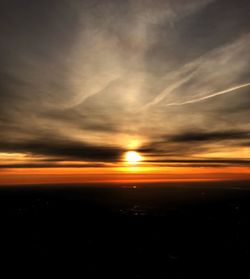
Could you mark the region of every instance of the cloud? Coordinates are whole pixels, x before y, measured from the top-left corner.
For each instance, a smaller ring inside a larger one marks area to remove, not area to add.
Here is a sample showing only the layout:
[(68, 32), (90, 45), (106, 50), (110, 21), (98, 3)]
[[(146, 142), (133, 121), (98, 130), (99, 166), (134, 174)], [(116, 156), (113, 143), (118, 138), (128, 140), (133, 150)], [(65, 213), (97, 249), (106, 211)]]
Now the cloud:
[(161, 167), (162, 166), (174, 166), (181, 167), (185, 166), (200, 167), (218, 167), (239, 166), (249, 166), (250, 164), (250, 160), (238, 159), (227, 159), (222, 158), (218, 159), (167, 159), (163, 160), (163, 159), (152, 160), (148, 160), (147, 162), (154, 163), (162, 163)]
[(249, 156), (247, 156), (247, 152), (244, 148), (249, 146), (250, 131), (240, 130), (211, 131), (207, 129), (198, 131), (197, 130), (179, 133), (172, 135), (165, 135), (158, 139), (148, 143), (140, 148), (139, 151), (143, 153), (147, 163), (161, 164), (161, 166), (207, 166), (218, 166), (222, 167), (239, 165), (240, 166), (245, 166), (249, 165)]
[(231, 130), (227, 131), (193, 131), (175, 135), (173, 136), (168, 137), (169, 140), (175, 142), (199, 142), (214, 141), (214, 142), (226, 140), (240, 140), (238, 139), (244, 140), (249, 139), (250, 135), (250, 131), (238, 131)]
[[(134, 140), (138, 142), (138, 150), (151, 157), (155, 156), (154, 160), (191, 160), (196, 157), (222, 152), (231, 160), (237, 161), (241, 156), (247, 156), (249, 123), (249, 77), (250, 19), (248, 13), (250, 6), (249, 1), (209, 0), (174, 1), (170, 0), (122, 1), (118, 0), (94, 1), (45, 0), (38, 3), (27, 1), (21, 5), (19, 0), (0, 2), (0, 27), (2, 38), (0, 45), (0, 132), (2, 152), (19, 152), (48, 158), (44, 164), (49, 166), (65, 160), (96, 162), (117, 162), (124, 151), (130, 148), (130, 142)], [(236, 151), (235, 147), (245, 149)]]
[(12, 142), (10, 143), (6, 142), (1, 144), (0, 151), (3, 152), (28, 153), (32, 155), (41, 155), (51, 157), (56, 157), (58, 161), (68, 160), (73, 159), (77, 160), (102, 162), (109, 161), (118, 161), (122, 153), (122, 149), (108, 146), (100, 146), (92, 145), (80, 142), (75, 142), (68, 140), (59, 140), (53, 141), (52, 139), (44, 138), (31, 141), (19, 142)]
[(3, 169), (17, 169), (22, 168), (20, 169), (27, 168), (69, 168), (102, 168), (107, 166), (105, 164), (97, 163), (73, 164), (72, 162), (71, 164), (67, 163), (62, 164), (50, 163), (37, 163), (33, 162), (31, 163), (14, 163), (4, 164), (0, 164), (0, 170)]
[(181, 103), (171, 103), (164, 105), (167, 106), (180, 106), (188, 104), (191, 104), (207, 100), (208, 99), (212, 98), (229, 93), (236, 91), (237, 93), (237, 90), (242, 88), (250, 86), (250, 83), (245, 83), (247, 84), (243, 84), (235, 86), (231, 88), (227, 89), (214, 93), (207, 95), (203, 97), (198, 98), (189, 100)]

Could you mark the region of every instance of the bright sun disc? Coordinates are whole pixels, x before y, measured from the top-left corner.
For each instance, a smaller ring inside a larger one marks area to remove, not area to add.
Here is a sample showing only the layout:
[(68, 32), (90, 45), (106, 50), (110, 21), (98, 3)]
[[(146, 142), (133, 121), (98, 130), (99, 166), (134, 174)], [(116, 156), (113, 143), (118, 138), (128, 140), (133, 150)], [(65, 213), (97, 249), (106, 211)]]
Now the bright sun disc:
[(135, 164), (142, 160), (142, 158), (139, 154), (138, 152), (132, 151), (128, 151), (125, 155), (125, 157), (126, 161), (130, 164)]

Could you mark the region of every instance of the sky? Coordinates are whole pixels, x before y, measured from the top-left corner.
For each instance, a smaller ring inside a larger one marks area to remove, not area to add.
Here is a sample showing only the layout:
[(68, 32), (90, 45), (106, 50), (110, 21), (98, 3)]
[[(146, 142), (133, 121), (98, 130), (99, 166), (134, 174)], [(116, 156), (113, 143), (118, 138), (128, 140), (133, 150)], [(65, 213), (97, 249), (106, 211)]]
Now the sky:
[[(84, 0), (45, 0), (41, 1), (27, 0), (1, 0), (0, 5), (0, 29), (1, 33), (0, 52), (0, 184), (4, 184), (133, 181), (203, 180), (250, 179), (250, 55), (250, 2), (246, 0), (237, 1), (233, 0)], [(125, 158), (126, 151), (137, 151), (142, 161), (131, 165)]]

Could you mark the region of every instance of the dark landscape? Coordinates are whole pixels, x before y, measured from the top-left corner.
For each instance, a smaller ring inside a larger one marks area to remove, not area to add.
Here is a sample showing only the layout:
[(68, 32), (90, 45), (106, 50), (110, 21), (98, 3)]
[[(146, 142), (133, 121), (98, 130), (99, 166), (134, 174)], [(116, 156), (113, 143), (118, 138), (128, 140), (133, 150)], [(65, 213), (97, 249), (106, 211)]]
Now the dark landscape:
[(241, 182), (174, 183), (156, 184), (64, 185), (7, 186), (0, 189), (1, 241), (2, 267), (9, 267), (9, 273), (32, 275), (67, 274), (71, 276), (76, 273), (79, 278), (185, 278), (189, 276), (200, 278), (214, 278), (232, 275), (236, 278), (246, 278), (250, 273), (249, 267), (250, 253), (250, 182)]

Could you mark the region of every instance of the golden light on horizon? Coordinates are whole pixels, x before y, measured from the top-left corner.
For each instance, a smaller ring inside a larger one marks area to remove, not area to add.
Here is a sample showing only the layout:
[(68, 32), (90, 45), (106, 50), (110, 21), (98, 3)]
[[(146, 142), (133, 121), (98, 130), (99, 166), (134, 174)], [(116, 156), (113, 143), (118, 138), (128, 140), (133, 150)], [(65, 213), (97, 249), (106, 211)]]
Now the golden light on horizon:
[(138, 152), (134, 151), (128, 151), (127, 153), (126, 151), (125, 158), (125, 159), (128, 164), (132, 164), (134, 165), (141, 161), (142, 159), (142, 158)]

